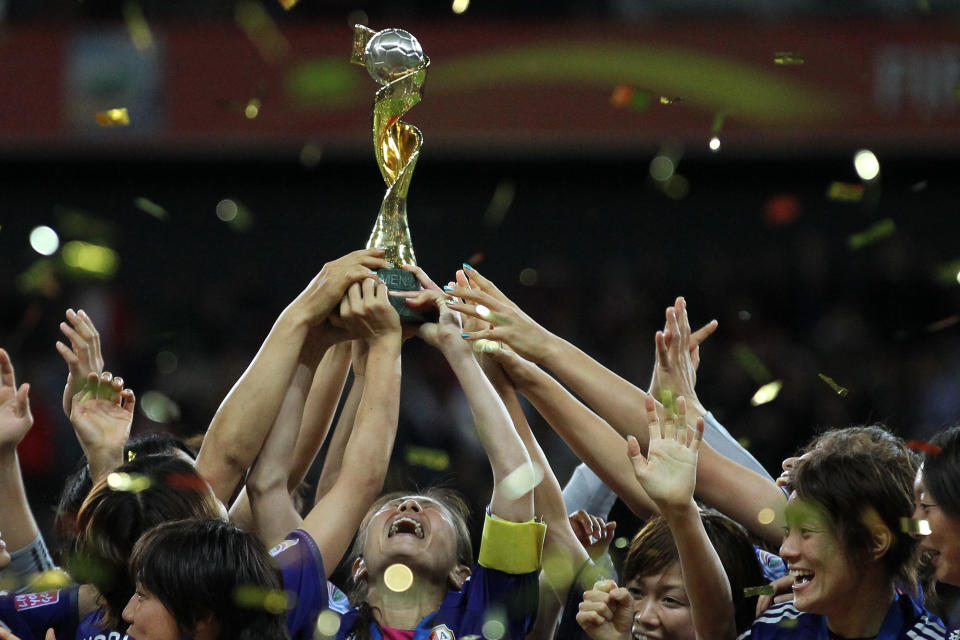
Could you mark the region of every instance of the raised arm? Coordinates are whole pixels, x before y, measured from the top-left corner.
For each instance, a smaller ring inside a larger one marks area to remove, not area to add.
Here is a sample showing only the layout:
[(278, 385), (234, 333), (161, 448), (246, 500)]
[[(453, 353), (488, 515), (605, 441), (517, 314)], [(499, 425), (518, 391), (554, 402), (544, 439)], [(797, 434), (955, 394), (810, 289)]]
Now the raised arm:
[[(743, 525), (749, 530), (772, 544), (782, 541), (783, 523), (781, 519), (786, 497), (758, 462), (717, 424), (714, 424), (697, 395), (695, 389), (699, 352), (699, 340), (694, 338), (689, 323), (686, 301), (682, 297), (677, 299), (676, 304), (666, 310), (666, 323), (663, 331), (657, 332), (655, 339), (657, 356), (651, 383), (651, 393), (656, 396), (668, 389), (671, 397), (683, 396), (686, 402), (688, 423), (702, 417), (708, 420), (703, 443), (699, 451), (696, 490), (696, 496), (705, 503), (717, 509)], [(772, 522), (762, 523), (757, 516), (763, 509), (771, 509), (777, 516)]]
[(376, 279), (373, 269), (386, 267), (390, 264), (381, 258), (383, 250), (364, 250), (354, 252), (327, 264), (296, 299), (281, 313), (254, 359), (227, 395), (216, 413), (206, 434), (197, 459), (197, 469), (211, 485), (215, 494), (221, 501), (228, 502), (237, 486), (258, 453), (283, 401), (309, 329), (326, 321), (350, 285), (364, 279)]
[(696, 637), (701, 640), (734, 638), (736, 633), (734, 608), (730, 585), (716, 550), (708, 537), (693, 495), (697, 480), (697, 454), (703, 434), (703, 420), (698, 420), (696, 431), (686, 427), (685, 403), (682, 397), (677, 399), (677, 416), (667, 415), (662, 421), (662, 429), (653, 398), (648, 398), (645, 405), (650, 431), (648, 457), (644, 457), (636, 440), (632, 437), (628, 443), (628, 449), (638, 481), (657, 506), (670, 528), (677, 548), (684, 585), (689, 601)]
[(85, 384), (90, 373), (101, 374), (104, 364), (99, 333), (89, 315), (82, 309), (77, 312), (69, 308), (65, 314), (67, 322), (60, 323), (60, 329), (69, 342), (70, 346), (58, 341), (55, 346), (68, 365), (68, 375), (63, 395), (63, 407), (66, 417), (70, 417), (73, 397)]
[(6, 350), (0, 349), (0, 520), (2, 524), (3, 538), (11, 552), (18, 550), (28, 545), (40, 534), (28, 503), (16, 449), (33, 424), (28, 397), (30, 385), (25, 383), (17, 387), (14, 368)]
[(354, 338), (366, 340), (368, 347), (365, 368), (365, 379), (353, 429), (343, 453), (342, 467), (330, 489), (318, 500), (302, 523), (302, 527), (316, 541), (326, 566), (334, 568), (348, 547), (367, 509), (381, 491), (393, 447), (399, 416), (401, 327), (399, 317), (390, 303), (386, 286), (377, 281), (367, 280), (351, 286), (340, 307), (341, 320)]
[(451, 310), (445, 298), (439, 296), (439, 322), (421, 324), (420, 336), (443, 353), (462, 387), (473, 415), (478, 436), (487, 454), (493, 474), (493, 492), (489, 509), (494, 515), (513, 522), (527, 522), (534, 516), (533, 491), (533, 469), (530, 458), (505, 406), (473, 355), (472, 345), (464, 340), (459, 314)]
[(326, 452), (322, 469), (317, 484), (314, 501), (317, 501), (330, 490), (339, 475), (343, 460), (344, 451), (353, 429), (363, 392), (365, 381), (365, 368), (367, 357), (367, 343), (365, 339), (353, 340), (349, 343), (353, 373), (351, 385)]
[(126, 389), (122, 378), (113, 376), (109, 371), (98, 374), (90, 372), (84, 385), (74, 396), (71, 402), (70, 420), (88, 462), (93, 483), (123, 463), (123, 450), (130, 433), (135, 407), (135, 397), (132, 389)]

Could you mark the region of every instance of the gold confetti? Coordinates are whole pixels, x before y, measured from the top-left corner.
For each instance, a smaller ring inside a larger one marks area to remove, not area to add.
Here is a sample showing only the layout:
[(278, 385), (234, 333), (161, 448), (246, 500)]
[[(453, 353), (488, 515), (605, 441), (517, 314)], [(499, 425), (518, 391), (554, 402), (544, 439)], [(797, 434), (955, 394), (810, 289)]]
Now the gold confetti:
[(506, 629), (502, 621), (492, 619), (485, 621), (481, 629), (483, 637), (487, 640), (500, 640), (504, 637)]
[(500, 343), (496, 341), (485, 339), (479, 339), (474, 342), (473, 349), (476, 353), (493, 353), (499, 350), (501, 347)]
[(900, 517), (900, 526), (902, 531), (914, 535), (920, 535), (927, 536), (931, 534), (931, 529), (929, 523), (926, 519), (917, 519), (904, 517)]
[(112, 472), (107, 477), (107, 484), (113, 491), (127, 491), (137, 493), (148, 489), (151, 485), (151, 479), (147, 476), (139, 474), (131, 474), (119, 472)]
[(804, 56), (797, 52), (781, 51), (774, 54), (774, 63), (778, 65), (789, 66), (794, 66), (803, 65), (805, 61)]
[(442, 450), (418, 446), (408, 445), (405, 449), (405, 461), (410, 465), (423, 467), (437, 471), (441, 471), (447, 469), (450, 463), (450, 459), (448, 453)]
[(661, 96), (659, 100), (661, 104), (667, 105), (672, 104), (676, 104), (682, 102), (683, 98), (679, 97), (675, 97)]
[(925, 331), (929, 333), (934, 333), (957, 324), (960, 320), (960, 316), (956, 315), (952, 315), (930, 324), (925, 327)]
[(29, 582), (29, 591), (34, 592), (53, 590), (57, 590), (74, 583), (73, 578), (64, 571), (60, 569), (51, 569), (33, 575)]
[(410, 568), (401, 563), (397, 563), (388, 567), (384, 573), (384, 581), (387, 587), (392, 591), (400, 593), (406, 591), (412, 586), (414, 578), (413, 573)]
[(771, 508), (767, 507), (760, 510), (757, 517), (758, 521), (762, 524), (765, 525), (769, 524), (773, 522), (776, 516), (775, 511)]
[(715, 114), (712, 126), (711, 131), (714, 135), (718, 135), (721, 131), (725, 121), (726, 112), (719, 112)]
[(290, 10), (292, 8), (297, 4), (299, 0), (279, 0), (280, 5), (286, 10)]
[(96, 113), (96, 122), (102, 127), (125, 126), (130, 125), (128, 110), (125, 108), (116, 108), (110, 109)]
[(316, 629), (318, 634), (326, 638), (333, 638), (337, 633), (340, 626), (340, 616), (335, 612), (329, 609), (325, 609), (318, 617), (316, 625)]
[(510, 473), (502, 480), (501, 485), (505, 495), (511, 500), (518, 499), (522, 496), (531, 491), (543, 480), (543, 470), (538, 464), (531, 462), (532, 463), (522, 465)]
[(830, 184), (827, 191), (827, 198), (831, 200), (849, 202), (858, 202), (863, 199), (864, 189), (863, 184), (856, 184), (840, 182), (835, 181)]
[(786, 618), (782, 620), (777, 624), (782, 628), (795, 628), (798, 624), (798, 620), (796, 619)]
[(739, 363), (757, 384), (763, 384), (771, 379), (772, 375), (753, 350), (743, 344), (738, 344), (734, 350), (734, 356)]
[(848, 248), (852, 250), (857, 250), (875, 243), (894, 234), (896, 229), (894, 221), (890, 217), (877, 222), (869, 228), (861, 232), (850, 235), (847, 239)]
[(153, 47), (153, 38), (148, 24), (144, 16), (141, 6), (137, 3), (132, 1), (125, 3), (123, 10), (124, 16), (131, 40), (137, 50), (141, 52), (147, 51)]
[(235, 7), (235, 21), (255, 46), (264, 60), (268, 62), (277, 62), (290, 51), (290, 45), (264, 7), (256, 0), (240, 0)]
[(274, 614), (280, 614), (293, 607), (296, 599), (295, 594), (280, 590), (269, 589), (256, 585), (239, 585), (234, 589), (233, 596), (234, 603), (240, 607), (248, 609), (262, 609)]
[(261, 105), (261, 101), (257, 98), (251, 98), (248, 102), (244, 109), (244, 114), (246, 118), (251, 119), (255, 119), (259, 114), (260, 109)]
[(127, 456), (127, 461), (129, 462), (133, 461), (136, 457), (136, 452), (132, 450), (129, 450)]
[(751, 404), (754, 406), (759, 406), (770, 402), (774, 400), (782, 389), (782, 381), (776, 380), (760, 387), (751, 399)]
[(822, 373), (818, 373), (818, 377), (822, 380), (834, 391), (841, 397), (846, 397), (849, 392), (846, 388), (841, 386), (835, 382), (832, 378)]
[(138, 197), (134, 199), (134, 206), (138, 209), (160, 220), (165, 220), (169, 217), (167, 211), (160, 205), (144, 197)]
[(759, 586), (744, 588), (744, 597), (747, 598), (757, 596), (764, 596), (762, 595), (770, 596), (775, 595), (775, 588), (771, 585), (763, 585)]
[(619, 549), (622, 549), (627, 547), (629, 543), (628, 539), (624, 537), (617, 537), (614, 542), (614, 546)]

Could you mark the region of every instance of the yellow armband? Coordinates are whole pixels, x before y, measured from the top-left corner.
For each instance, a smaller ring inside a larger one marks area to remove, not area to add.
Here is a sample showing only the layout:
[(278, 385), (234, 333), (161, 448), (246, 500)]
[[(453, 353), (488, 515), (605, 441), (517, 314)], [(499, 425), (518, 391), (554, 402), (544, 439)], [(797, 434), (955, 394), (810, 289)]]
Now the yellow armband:
[(486, 513), (482, 534), (478, 561), (481, 566), (514, 575), (527, 573), (539, 570), (541, 565), (541, 559), (546, 529), (546, 525), (533, 519), (527, 522), (519, 523), (508, 521)]

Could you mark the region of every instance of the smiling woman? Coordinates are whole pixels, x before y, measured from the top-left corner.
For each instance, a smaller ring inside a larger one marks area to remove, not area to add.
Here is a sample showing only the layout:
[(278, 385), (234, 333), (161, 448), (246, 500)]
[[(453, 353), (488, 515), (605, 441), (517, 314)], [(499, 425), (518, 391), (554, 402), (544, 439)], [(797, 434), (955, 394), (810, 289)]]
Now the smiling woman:
[(925, 455), (923, 464), (918, 476), (918, 499), (914, 517), (928, 521), (930, 533), (921, 540), (921, 547), (931, 555), (931, 562), (935, 568), (937, 581), (960, 586), (960, 427), (953, 427), (937, 434), (930, 442), (932, 446)]
[(937, 619), (918, 606), (909, 595), (916, 592), (915, 575), (918, 553), (916, 541), (899, 523), (913, 512), (912, 481), (915, 469), (910, 455), (902, 442), (894, 438), (866, 439), (856, 447), (831, 446), (843, 438), (823, 438), (824, 446), (814, 447), (798, 461), (791, 478), (793, 492), (787, 504), (785, 537), (780, 552), (794, 578), (794, 601), (769, 608), (741, 638), (946, 638), (946, 631)]

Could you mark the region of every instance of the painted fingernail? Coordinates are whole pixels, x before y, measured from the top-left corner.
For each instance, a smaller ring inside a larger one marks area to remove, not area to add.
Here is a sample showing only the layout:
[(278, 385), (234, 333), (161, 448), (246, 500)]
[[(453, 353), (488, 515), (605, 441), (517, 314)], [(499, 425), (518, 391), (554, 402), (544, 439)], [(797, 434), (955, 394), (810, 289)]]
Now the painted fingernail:
[(462, 266), (465, 270), (473, 270), (471, 266), (469, 264), (465, 263), (463, 263)]
[(465, 332), (463, 333), (461, 333), (461, 337), (464, 338), (469, 338), (470, 336), (470, 334)]
[(449, 286), (444, 286), (443, 289), (444, 291), (451, 292), (455, 289), (454, 288)]

